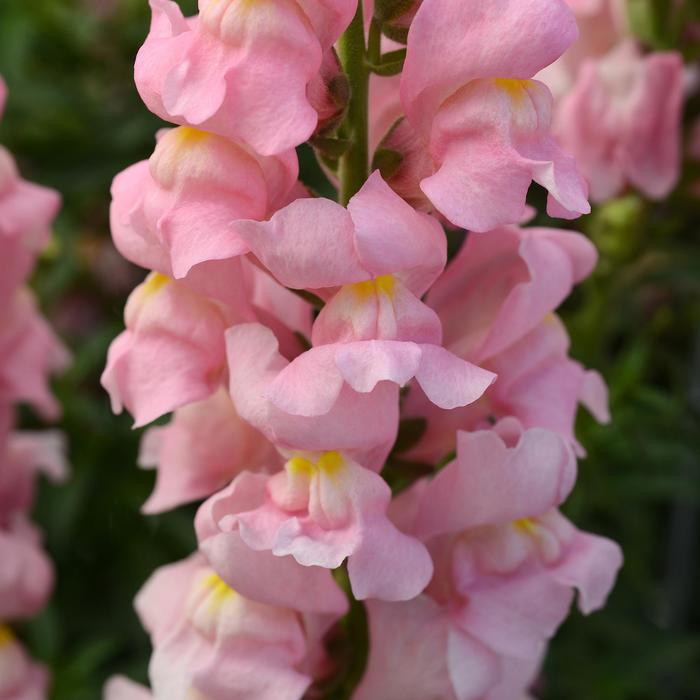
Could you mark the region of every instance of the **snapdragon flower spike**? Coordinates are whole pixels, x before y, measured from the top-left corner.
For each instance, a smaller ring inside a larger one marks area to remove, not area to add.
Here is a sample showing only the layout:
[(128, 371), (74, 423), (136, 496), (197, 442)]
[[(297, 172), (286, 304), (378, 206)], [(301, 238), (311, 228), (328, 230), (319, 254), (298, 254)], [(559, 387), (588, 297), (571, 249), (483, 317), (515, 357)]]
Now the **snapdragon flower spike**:
[(246, 247), (230, 226), (236, 219), (264, 219), (285, 202), (297, 181), (298, 163), (294, 151), (283, 152), (277, 156), (263, 157), (226, 138), (188, 127), (180, 127), (161, 134), (154, 153), (149, 160), (135, 164), (116, 177), (112, 188), (111, 229), (115, 245), (123, 256), (134, 263), (179, 279), (185, 277), (193, 266), (212, 260), (231, 258), (246, 252)]
[(429, 648), (419, 641), (414, 655), (424, 666), (414, 670), (414, 686), (405, 698), (429, 697), (440, 687), (445, 697), (466, 700), (518, 697), (529, 685), (551, 637), (565, 617), (573, 596), (572, 587), (579, 588), (579, 606), (585, 614), (602, 607), (622, 560), (618, 545), (606, 539), (579, 532), (555, 510), (574, 486), (576, 467), (569, 445), (555, 434), (539, 429), (525, 431), (512, 419), (499, 422), (493, 430), (459, 434), (458, 458), (429, 481), (420, 481), (393, 504), (397, 521), (413, 522), (414, 532), (426, 538), (437, 571), (424, 596), (393, 608), (387, 603), (370, 603), (371, 650), (367, 673), (354, 700), (397, 696), (396, 685), (402, 682), (397, 656), (390, 648), (387, 637), (398, 634), (401, 639), (429, 639)]
[(0, 280), (0, 305), (5, 305), (20, 284), (25, 281), (34, 264), (35, 258), (48, 241), (51, 225), (60, 205), (60, 198), (57, 192), (39, 185), (23, 180), (19, 174), (14, 159), (8, 151), (0, 145), (0, 254), (3, 260), (3, 274)]
[(140, 445), (139, 464), (143, 467), (157, 466), (157, 478), (153, 492), (141, 510), (148, 514), (159, 513), (176, 507), (182, 504), (209, 496), (224, 486), (242, 471), (274, 463), (275, 451), (267, 439), (238, 415), (226, 389), (222, 386), (208, 398), (178, 409), (168, 425), (151, 427), (145, 434)]
[(294, 360), (274, 381), (268, 396), (277, 407), (293, 415), (315, 416), (327, 413), (346, 384), (357, 392), (368, 393), (384, 380), (403, 386), (414, 376), (431, 400), (446, 410), (474, 402), (495, 379), (494, 375), (454, 356), (441, 347), (442, 331), (436, 314), (419, 300), (445, 267), (447, 242), (438, 222), (414, 210), (388, 187), (378, 172), (374, 172), (346, 208), (324, 199), (298, 200), (275, 214), (269, 222), (238, 222), (237, 229), (252, 251), (282, 284), (296, 289), (309, 289), (328, 300), (311, 329), (314, 347)]
[(189, 559), (158, 569), (137, 596), (135, 605), (142, 622), (151, 636), (154, 648), (149, 668), (149, 673), (154, 700), (186, 700), (195, 696), (215, 700), (228, 700), (232, 698), (258, 698), (262, 700), (300, 700), (316, 675), (325, 671), (325, 658), (320, 639), (337, 617), (332, 615), (303, 615), (292, 609), (272, 606), (251, 601), (229, 587), (207, 566), (201, 555), (193, 555)]
[(3, 564), (0, 570), (0, 619), (5, 620), (25, 619), (36, 614), (44, 607), (53, 587), (54, 577), (52, 564), (41, 547), (41, 533), (23, 514), (16, 514), (8, 525), (0, 528), (0, 558)]
[(136, 59), (135, 78), (138, 91), (149, 109), (167, 121), (192, 126), (245, 143), (262, 155), (281, 153), (304, 143), (317, 127), (318, 115), (307, 95), (309, 84), (319, 75), (324, 51), (330, 49), (352, 18), (356, 3), (349, 0), (261, 0), (241, 2), (237, 0), (199, 0), (199, 15), (186, 20), (177, 4), (168, 0), (150, 0), (153, 17), (150, 32)]
[[(560, 150), (550, 132), (552, 98), (546, 86), (532, 79), (535, 74), (558, 58), (577, 37), (575, 19), (563, 0), (542, 0), (497, 2), (493, 0), (424, 0), (411, 25), (401, 86), (401, 98), (407, 119), (394, 136), (403, 142), (417, 142), (426, 155), (406, 154), (404, 170), (398, 177), (413, 180), (434, 207), (453, 224), (475, 231), (486, 231), (502, 224), (515, 223), (523, 219), (526, 193), (533, 179), (550, 191), (548, 210), (551, 215), (572, 218), (590, 211), (585, 184), (577, 172), (573, 159)], [(400, 134), (405, 130), (416, 132), (416, 137)]]
[(67, 367), (71, 357), (44, 318), (39, 314), (34, 297), (29, 290), (19, 288), (0, 309), (0, 400), (11, 402), (27, 402), (37, 409), (44, 418), (54, 419), (60, 414), (60, 408), (49, 387), (49, 378)]
[[(242, 474), (228, 487), (204, 504), (201, 517), (209, 523), (213, 520), (218, 532), (234, 534), (229, 538), (233, 545), (229, 555), (222, 558), (232, 560), (240, 540), (255, 551), (270, 551), (277, 557), (291, 556), (302, 566), (335, 569), (347, 558), (349, 578), (355, 598), (362, 600), (370, 597), (391, 600), (407, 600), (420, 593), (430, 580), (432, 567), (427, 551), (421, 543), (398, 530), (387, 518), (386, 511), (391, 499), (391, 491), (382, 478), (339, 452), (297, 453), (290, 456), (282, 471), (272, 476)], [(206, 538), (201, 546), (207, 551)]]
[(48, 692), (48, 675), (45, 668), (32, 660), (16, 638), (10, 628), (0, 624), (0, 700), (45, 700)]
[(681, 114), (683, 95), (683, 61), (679, 54), (672, 52), (656, 52), (644, 57), (632, 39), (627, 39), (602, 58), (585, 62), (571, 91), (566, 94), (558, 107), (555, 126), (560, 143), (575, 156), (582, 172), (588, 181), (592, 200), (601, 202), (620, 194), (628, 182), (652, 199), (666, 197), (677, 181), (680, 173)]

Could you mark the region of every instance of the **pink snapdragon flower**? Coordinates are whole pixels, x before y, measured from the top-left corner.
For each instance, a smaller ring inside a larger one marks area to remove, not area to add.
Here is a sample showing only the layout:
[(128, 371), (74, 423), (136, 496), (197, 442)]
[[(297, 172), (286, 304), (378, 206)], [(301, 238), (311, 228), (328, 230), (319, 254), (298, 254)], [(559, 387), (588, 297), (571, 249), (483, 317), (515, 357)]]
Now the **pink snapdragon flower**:
[(228, 139), (188, 127), (180, 127), (161, 134), (154, 153), (149, 160), (135, 164), (116, 177), (112, 189), (111, 226), (114, 243), (123, 256), (137, 264), (179, 279), (185, 277), (192, 267), (207, 261), (236, 257), (247, 250), (230, 225), (237, 219), (263, 219), (273, 213), (288, 197), (297, 180), (298, 163), (294, 151), (287, 151), (277, 156), (263, 157)]
[(154, 652), (148, 669), (154, 700), (185, 700), (196, 695), (213, 700), (229, 700), (233, 698), (255, 698), (261, 700), (300, 700), (316, 676), (325, 673), (327, 661), (321, 644), (322, 636), (338, 617), (333, 615), (301, 614), (292, 609), (256, 603), (230, 588), (210, 569), (198, 554), (184, 561), (160, 568), (147, 582), (136, 598), (136, 609), (153, 642)]
[(17, 640), (12, 632), (8, 627), (0, 625), (0, 700), (45, 700), (48, 692), (48, 675), (44, 667), (30, 659), (27, 653)]
[(556, 119), (556, 132), (561, 145), (575, 155), (581, 171), (588, 181), (592, 199), (598, 203), (619, 195), (629, 182), (650, 198), (659, 199), (666, 197), (677, 181), (680, 173), (681, 114), (683, 97), (683, 63), (680, 54), (673, 52), (656, 52), (643, 56), (633, 40), (626, 40), (598, 61), (589, 60), (583, 64), (573, 87), (563, 98), (558, 108)]
[(598, 255), (594, 246), (584, 235), (564, 230), (535, 227), (504, 226), (482, 235), (470, 235), (445, 272), (431, 289), (426, 299), (427, 304), (436, 311), (442, 323), (445, 346), (454, 352), (477, 363), (481, 363), (509, 347), (532, 330), (570, 295), (574, 286), (590, 275), (597, 263)]
[(311, 339), (314, 346), (283, 369), (271, 388), (270, 399), (280, 408), (294, 415), (313, 416), (326, 414), (346, 384), (357, 392), (370, 392), (383, 380), (404, 386), (413, 376), (434, 403), (448, 409), (474, 402), (495, 379), (494, 375), (454, 356), (441, 347), (442, 333), (438, 317), (420, 299), (440, 274), (447, 258), (444, 232), (436, 221), (416, 211), (397, 196), (375, 171), (346, 208), (325, 199), (298, 200), (275, 214), (269, 222), (240, 221), (236, 228), (251, 250), (282, 284), (293, 288), (310, 290), (328, 300), (313, 325)]
[[(535, 74), (557, 59), (577, 37), (575, 19), (563, 0), (539, 0), (527, 3), (468, 0), (424, 0), (411, 24), (405, 65), (401, 80), (401, 97), (407, 119), (392, 136), (396, 143), (411, 146), (396, 177), (415, 183), (412, 200), (420, 202), (420, 190), (434, 208), (455, 225), (479, 232), (504, 224), (515, 223), (523, 219), (526, 193), (533, 179), (550, 191), (548, 210), (551, 215), (572, 218), (589, 212), (585, 184), (577, 172), (573, 159), (560, 150), (550, 132), (552, 97), (546, 86), (532, 79)], [(392, 149), (391, 137), (386, 145)]]
[[(630, 37), (631, 33), (627, 16), (627, 0), (565, 0), (575, 14), (579, 33), (578, 38), (567, 50), (560, 59), (552, 65), (571, 81), (578, 72), (582, 64), (587, 60), (600, 58), (612, 50), (620, 41)], [(553, 90), (555, 97), (559, 96), (558, 92)], [(548, 66), (544, 72), (550, 71)], [(549, 85), (549, 80), (543, 80)]]
[(47, 322), (39, 313), (33, 295), (27, 289), (18, 289), (7, 303), (0, 306), (0, 400), (11, 402), (28, 402), (47, 418), (57, 418), (60, 408), (50, 389), (49, 382), (50, 376), (66, 368), (70, 356)]
[(414, 458), (432, 461), (441, 459), (455, 448), (455, 430), (475, 430), (487, 427), (492, 418), (515, 417), (526, 427), (542, 427), (556, 432), (569, 441), (581, 457), (586, 453), (574, 436), (574, 425), (578, 407), (581, 403), (600, 423), (610, 422), (607, 388), (600, 374), (593, 370), (587, 370), (578, 362), (569, 357), (569, 338), (564, 326), (558, 317), (551, 315), (526, 336), (490, 360), (488, 365), (499, 373), (499, 380), (483, 399), (467, 407), (447, 412), (442, 411), (425, 400), (419, 392), (411, 392), (406, 400), (405, 414), (409, 416), (423, 416), (427, 421), (427, 428), (419, 443), (410, 453)]
[(386, 511), (391, 499), (391, 490), (380, 476), (344, 455), (336, 451), (320, 453), (291, 453), (283, 469), (272, 477), (243, 473), (228, 487), (205, 503), (198, 517), (200, 542), (205, 554), (218, 548), (210, 562), (218, 571), (220, 562), (233, 561), (240, 542), (257, 551), (270, 551), (277, 557), (291, 556), (301, 565), (336, 569), (347, 558), (349, 577), (355, 599), (365, 599), (370, 597), (391, 600), (407, 600), (419, 594), (431, 579), (432, 567), (427, 551), (421, 543), (398, 530), (387, 518)]
[(229, 326), (246, 321), (263, 320), (277, 333), (284, 350), (292, 357), (303, 349), (295, 333), (309, 334), (311, 308), (309, 304), (281, 286), (277, 282), (242, 258), (207, 262), (190, 272), (186, 280), (174, 280), (160, 273), (152, 273), (129, 297), (125, 310), (126, 330), (115, 339), (109, 349), (107, 365), (100, 380), (111, 396), (113, 409), (119, 413), (124, 405), (134, 416), (137, 428), (168, 412), (209, 397), (226, 379), (224, 332)]
[(222, 386), (207, 399), (177, 409), (169, 425), (149, 428), (142, 440), (139, 457), (140, 466), (147, 467), (158, 465), (157, 479), (153, 492), (143, 507), (143, 512), (149, 514), (162, 512), (187, 502), (208, 496), (224, 486), (241, 471), (274, 463), (274, 449), (266, 438), (238, 415), (227, 391)]
[(425, 434), (412, 452), (413, 457), (430, 461), (439, 460), (454, 448), (455, 430), (460, 429), (472, 430), (486, 426), (491, 417), (515, 416), (527, 427), (544, 427), (558, 432), (575, 444), (573, 429), (577, 405), (580, 400), (589, 407), (599, 420), (608, 421), (607, 395), (603, 381), (597, 373), (589, 372), (568, 357), (569, 339), (561, 323), (552, 313), (570, 293), (574, 285), (590, 274), (597, 260), (597, 254), (592, 244), (580, 234), (561, 229), (500, 227), (483, 235), (471, 235), (427, 296), (426, 303), (438, 313), (444, 330), (444, 343), (448, 350), (497, 374), (498, 378), (481, 399), (467, 407), (445, 412), (433, 406), (417, 391), (410, 392), (405, 405), (405, 415), (426, 417), (428, 424)]
[(64, 435), (58, 431), (43, 431), (39, 432), (17, 431), (4, 435), (0, 428), (0, 527), (8, 524), (16, 513), (27, 513), (33, 505), (37, 475), (43, 473), (55, 482), (62, 482), (68, 477), (68, 468), (65, 456), (66, 447)]
[[(541, 660), (547, 642), (566, 615), (572, 599), (572, 587), (579, 588), (579, 605), (586, 614), (603, 605), (622, 560), (618, 546), (614, 542), (578, 531), (555, 510), (570, 491), (575, 479), (575, 462), (567, 443), (555, 434), (538, 429), (523, 431), (515, 420), (499, 422), (493, 430), (460, 434), (457, 459), (430, 481), (420, 481), (394, 504), (396, 518), (427, 539), (437, 572), (425, 594), (407, 603), (393, 604), (374, 601), (369, 604), (371, 648), (367, 671), (353, 700), (381, 697), (423, 698), (442, 697), (454, 700), (503, 700), (523, 696)], [(402, 672), (401, 659), (408, 640), (412, 640), (410, 671)]]
[(309, 84), (319, 75), (323, 55), (335, 42), (352, 18), (357, 3), (347, 0), (258, 0), (254, 2), (240, 2), (232, 0), (199, 0), (199, 15), (187, 20), (176, 3), (169, 0), (150, 0), (153, 16), (150, 32), (136, 59), (135, 78), (141, 96), (148, 107), (165, 120), (202, 129), (245, 143), (263, 155), (282, 153), (306, 141), (317, 127), (318, 115), (307, 95)]
[(107, 364), (101, 380), (111, 397), (113, 410), (118, 413), (125, 405), (133, 415), (137, 426), (143, 425), (176, 408), (205, 399), (220, 386), (225, 374), (224, 330), (232, 321), (232, 310), (208, 298), (197, 294), (184, 285), (158, 273), (153, 273), (130, 296), (125, 309), (126, 330), (114, 340), (109, 350)]
[(5, 620), (25, 619), (38, 613), (44, 606), (53, 588), (54, 575), (51, 563), (41, 546), (41, 535), (38, 529), (30, 523), (24, 515), (17, 514), (13, 517), (9, 525), (0, 528), (0, 560), (4, 563), (0, 569), (0, 619)]
[[(0, 255), (3, 261), (3, 274), (0, 280), (0, 308), (6, 304), (19, 285), (25, 281), (40, 250), (47, 244), (51, 225), (60, 205), (60, 197), (55, 191), (24, 180), (19, 175), (13, 156), (0, 145)], [(4, 100), (0, 94), (0, 104)]]

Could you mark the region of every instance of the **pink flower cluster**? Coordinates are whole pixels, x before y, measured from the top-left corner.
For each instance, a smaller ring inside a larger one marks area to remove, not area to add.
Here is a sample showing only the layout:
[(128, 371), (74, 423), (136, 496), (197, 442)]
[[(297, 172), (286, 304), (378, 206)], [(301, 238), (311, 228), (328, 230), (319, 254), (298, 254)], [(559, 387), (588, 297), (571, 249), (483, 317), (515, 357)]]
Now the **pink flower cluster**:
[[(196, 516), (197, 554), (156, 571), (136, 598), (136, 609), (153, 642), (149, 690), (117, 677), (105, 687), (108, 699), (298, 700), (340, 671), (325, 641), (349, 610), (347, 594), (364, 603), (369, 619), (369, 659), (354, 700), (521, 700), (531, 685), (550, 640), (567, 615), (576, 591), (580, 610), (587, 614), (603, 606), (623, 559), (616, 543), (578, 530), (559, 510), (576, 483), (576, 458), (585, 455), (573, 432), (579, 403), (601, 421), (609, 420), (604, 380), (569, 357), (569, 336), (554, 311), (595, 267), (597, 253), (585, 236), (566, 230), (521, 226), (529, 214), (525, 197), (533, 180), (549, 191), (548, 213), (569, 219), (589, 211), (586, 183), (552, 131), (554, 103), (548, 87), (533, 77), (559, 59), (577, 39), (576, 18), (563, 0), (428, 0), (418, 3), (364, 2), (372, 32), (389, 24), (394, 38), (407, 31), (404, 71), (391, 77), (371, 76), (368, 139), (379, 160), (391, 154), (394, 168), (373, 171), (346, 205), (312, 195), (298, 180), (297, 145), (336, 137), (337, 119), (328, 127), (330, 75), (340, 69), (332, 47), (362, 12), (355, 0), (199, 0), (199, 15), (186, 19), (172, 0), (151, 0), (152, 28), (136, 60), (136, 86), (149, 109), (177, 126), (159, 133), (154, 154), (115, 177), (111, 213), (113, 241), (125, 258), (151, 271), (126, 302), (124, 332), (112, 343), (102, 380), (116, 412), (127, 408), (141, 427), (172, 412), (171, 420), (145, 432), (139, 463), (157, 468), (156, 485), (143, 510), (152, 514), (205, 498)], [(470, 230), (450, 262), (444, 224)], [(411, 480), (409, 464), (427, 466), (425, 478)], [(342, 182), (343, 172), (324, 159), (330, 179)], [(356, 130), (340, 127), (343, 140), (358, 138)], [(396, 436), (414, 427), (408, 445)]]
[[(68, 354), (38, 311), (35, 299), (25, 284), (38, 255), (48, 242), (51, 224), (61, 203), (56, 192), (23, 180), (10, 153), (0, 145), (0, 256), (4, 262), (0, 283), (0, 700), (43, 700), (47, 694), (48, 674), (44, 668), (31, 660), (8, 625), (37, 614), (46, 603), (53, 585), (53, 567), (42, 547), (42, 534), (29, 518), (34, 498), (36, 478), (43, 473), (56, 482), (67, 476), (62, 435), (56, 431), (32, 432), (15, 430), (15, 404), (28, 403), (46, 419), (57, 418), (58, 406), (47, 383), (51, 374), (65, 368)], [(0, 117), (5, 103), (6, 86), (0, 77)]]
[(683, 61), (679, 52), (669, 51), (643, 54), (628, 28), (627, 5), (624, 0), (568, 0), (577, 17), (581, 31), (579, 39), (568, 52), (542, 73), (541, 77), (552, 89), (557, 99), (555, 129), (559, 142), (576, 157), (579, 167), (589, 183), (591, 199), (596, 202), (603, 202), (621, 194), (630, 184), (650, 199), (664, 199), (679, 180), (681, 161), (681, 112), (683, 96)]

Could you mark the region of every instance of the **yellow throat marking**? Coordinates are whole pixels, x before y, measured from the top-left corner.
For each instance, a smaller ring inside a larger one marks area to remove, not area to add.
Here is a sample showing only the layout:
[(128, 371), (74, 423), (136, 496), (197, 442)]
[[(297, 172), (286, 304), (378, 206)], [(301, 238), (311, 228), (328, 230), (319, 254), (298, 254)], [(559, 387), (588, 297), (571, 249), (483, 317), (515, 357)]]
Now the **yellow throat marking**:
[(305, 457), (299, 456), (294, 457), (288, 461), (287, 465), (289, 470), (294, 474), (303, 474), (310, 477), (317, 472), (321, 472), (328, 476), (332, 476), (338, 473), (343, 467), (345, 463), (341, 454), (336, 451), (329, 451), (324, 453), (314, 462)]
[(530, 518), (524, 518), (514, 521), (514, 527), (518, 530), (532, 537), (537, 537), (538, 533), (538, 526), (534, 520)]
[(232, 597), (236, 595), (236, 591), (230, 587), (215, 573), (211, 573), (202, 581), (202, 587), (208, 590), (208, 601), (212, 612), (218, 611), (224, 603)]
[(144, 297), (149, 297), (160, 291), (164, 286), (170, 282), (170, 278), (161, 273), (155, 272), (150, 275), (143, 284), (141, 288)]
[(493, 80), (494, 85), (508, 94), (512, 101), (522, 101), (526, 96), (526, 89), (531, 80), (512, 79), (498, 78)]
[(392, 274), (386, 274), (373, 279), (357, 283), (350, 285), (358, 297), (364, 301), (375, 295), (383, 294), (389, 298), (393, 297), (395, 289), (395, 280)]

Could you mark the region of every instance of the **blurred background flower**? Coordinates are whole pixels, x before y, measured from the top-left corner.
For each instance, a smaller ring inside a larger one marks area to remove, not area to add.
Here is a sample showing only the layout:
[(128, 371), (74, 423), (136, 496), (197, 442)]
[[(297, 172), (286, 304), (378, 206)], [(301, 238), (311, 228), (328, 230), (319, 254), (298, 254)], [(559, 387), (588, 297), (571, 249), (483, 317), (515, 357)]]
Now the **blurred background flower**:
[[(131, 430), (129, 416), (112, 416), (108, 399), (98, 382), (109, 342), (122, 328), (121, 311), (128, 293), (146, 274), (125, 262), (112, 247), (108, 225), (109, 185), (114, 174), (151, 153), (159, 121), (144, 108), (133, 85), (133, 59), (148, 29), (150, 13), (146, 0), (9, 0), (0, 4), (0, 70), (11, 89), (7, 112), (0, 128), (0, 141), (16, 154), (24, 177), (61, 190), (65, 200), (53, 243), (33, 278), (43, 309), (75, 354), (74, 366), (55, 385), (65, 409), (61, 427), (69, 438), (74, 477), (67, 486), (42, 489), (35, 517), (47, 534), (47, 544), (58, 570), (58, 588), (48, 609), (19, 632), (34, 654), (54, 668), (54, 700), (95, 700), (106, 678), (116, 670), (143, 681), (151, 647), (132, 610), (132, 597), (155, 567), (187, 555), (194, 546), (191, 506), (163, 516), (143, 517), (138, 511), (152, 488), (153, 474), (136, 469), (139, 432)], [(589, 452), (580, 469), (579, 486), (565, 510), (583, 528), (604, 532), (624, 545), (627, 560), (607, 609), (583, 623), (575, 612), (554, 643), (538, 691), (544, 700), (680, 700), (700, 697), (700, 557), (700, 158), (698, 154), (700, 1), (628, 0), (633, 30), (647, 48), (681, 50), (686, 63), (685, 158), (682, 180), (666, 200), (654, 204), (629, 191), (572, 225), (588, 234), (602, 253), (598, 270), (568, 301), (562, 314), (570, 330), (574, 355), (587, 366), (599, 369), (610, 384), (613, 424), (601, 427), (582, 412), (577, 434)], [(309, 151), (302, 150), (302, 178), (317, 191), (329, 191)], [(22, 417), (25, 427), (35, 426), (36, 418), (28, 412)], [(179, 3), (187, 13), (195, 11), (195, 0)], [(543, 191), (532, 190), (532, 203), (543, 202)]]

